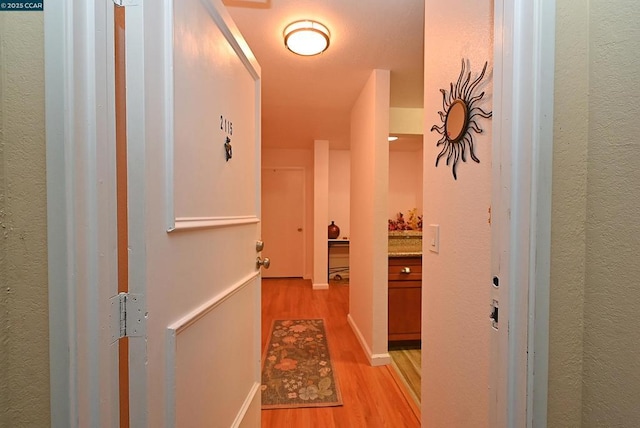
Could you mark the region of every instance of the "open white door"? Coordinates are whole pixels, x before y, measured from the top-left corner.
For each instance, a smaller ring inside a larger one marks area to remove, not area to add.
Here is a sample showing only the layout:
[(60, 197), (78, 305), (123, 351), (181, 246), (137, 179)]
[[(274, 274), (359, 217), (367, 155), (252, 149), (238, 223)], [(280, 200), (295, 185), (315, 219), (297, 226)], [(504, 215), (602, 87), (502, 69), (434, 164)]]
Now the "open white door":
[(260, 426), (260, 270), (257, 263), (260, 229), (260, 69), (219, 0), (167, 0), (161, 3), (143, 2), (127, 7), (127, 107), (129, 194), (130, 292), (141, 301), (141, 310), (127, 315), (147, 324), (140, 337), (130, 338), (131, 426), (164, 427)]

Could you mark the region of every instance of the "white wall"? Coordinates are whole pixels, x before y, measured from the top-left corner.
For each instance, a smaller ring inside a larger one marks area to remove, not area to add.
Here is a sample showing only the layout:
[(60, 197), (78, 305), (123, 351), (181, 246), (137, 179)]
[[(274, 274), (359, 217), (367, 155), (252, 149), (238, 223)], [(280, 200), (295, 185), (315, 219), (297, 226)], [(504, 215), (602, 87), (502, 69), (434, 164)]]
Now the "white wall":
[(46, 192), (44, 93), (44, 29), (42, 12), (0, 12), (0, 285), (0, 426), (50, 426), (49, 352)]
[(351, 217), (350, 224), (351, 232), (350, 255), (350, 297), (349, 320), (372, 364), (385, 364), (390, 361), (387, 351), (387, 254), (388, 168), (388, 148), (390, 72), (385, 70), (374, 70), (359, 96), (351, 112)]
[(404, 134), (417, 135), (423, 135), (424, 131), (423, 125), (424, 113), (424, 108), (412, 108), (390, 107), (390, 126), (389, 131), (390, 135)]
[[(395, 218), (398, 212), (403, 212), (406, 218), (408, 209), (417, 208), (418, 214), (422, 214), (423, 196), (422, 189), (423, 149), (408, 151), (389, 151), (389, 158), (388, 218)], [(333, 220), (340, 228), (340, 238), (350, 236), (349, 218), (350, 212), (350, 151), (344, 150), (329, 150), (329, 221)]]
[(422, 214), (423, 210), (423, 196), (422, 191), (423, 171), (423, 150), (416, 151), (390, 151), (389, 156), (389, 195), (388, 218), (395, 219), (398, 212), (402, 212), (406, 221), (408, 218), (407, 211), (417, 207), (417, 215)]
[[(304, 169), (305, 175), (305, 224), (304, 228), (306, 248), (305, 251), (305, 268), (304, 277), (308, 279), (312, 278), (313, 262), (313, 220), (314, 216), (313, 195), (314, 182), (313, 177), (313, 151), (304, 149), (283, 149), (263, 148), (262, 153), (262, 167), (300, 167)], [(269, 227), (269, 225), (263, 225), (263, 227)]]
[[(488, 426), (489, 406), (488, 398), (490, 325), (488, 321), (490, 298), (490, 228), (488, 214), (491, 198), (491, 120), (480, 119), (479, 124), (484, 130), (483, 134), (473, 136), (479, 164), (469, 160), (458, 163), (458, 181), (453, 179), (451, 168), (443, 160), (435, 168), (435, 159), (440, 150), (435, 144), (441, 136), (433, 131), (424, 134), (424, 224), (440, 224), (440, 253), (423, 252), (423, 297), (422, 420), (435, 427), (469, 427), (480, 428)], [(459, 75), (461, 59), (468, 59), (474, 76), (479, 74), (485, 62), (489, 62), (486, 82), (479, 88), (487, 93), (481, 105), (487, 110), (491, 110), (492, 87), (491, 78), (493, 51), (493, 2), (474, 2), (455, 0), (444, 3), (437, 0), (425, 0), (425, 76), (424, 89), (425, 130), (443, 123), (437, 113), (442, 107), (442, 96), (439, 90), (455, 83)]]
[(339, 238), (350, 237), (350, 166), (351, 158), (349, 150), (329, 150), (329, 220), (334, 222), (340, 229), (340, 234)]

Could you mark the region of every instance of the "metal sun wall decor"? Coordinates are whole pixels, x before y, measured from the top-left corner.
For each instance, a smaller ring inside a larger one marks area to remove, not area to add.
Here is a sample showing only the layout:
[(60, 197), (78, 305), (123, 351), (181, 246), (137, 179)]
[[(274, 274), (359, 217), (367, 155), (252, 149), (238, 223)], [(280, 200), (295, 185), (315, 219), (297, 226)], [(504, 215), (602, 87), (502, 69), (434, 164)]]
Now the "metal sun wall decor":
[(476, 121), (477, 117), (492, 118), (492, 111), (487, 112), (475, 105), (484, 97), (485, 91), (475, 96), (473, 92), (480, 83), (485, 74), (488, 62), (485, 63), (481, 73), (475, 80), (471, 81), (471, 71), (466, 69), (466, 61), (462, 59), (461, 71), (455, 86), (451, 82), (449, 93), (444, 89), (439, 89), (443, 96), (443, 111), (437, 111), (443, 123), (441, 126), (435, 125), (430, 130), (438, 132), (442, 137), (437, 141), (437, 146), (443, 146), (437, 157), (435, 164), (437, 168), (440, 159), (446, 155), (446, 165), (452, 164), (453, 177), (457, 180), (457, 164), (460, 159), (466, 163), (466, 155), (468, 150), (470, 156), (476, 163), (480, 162), (474, 151), (473, 132), (478, 133), (483, 132)]

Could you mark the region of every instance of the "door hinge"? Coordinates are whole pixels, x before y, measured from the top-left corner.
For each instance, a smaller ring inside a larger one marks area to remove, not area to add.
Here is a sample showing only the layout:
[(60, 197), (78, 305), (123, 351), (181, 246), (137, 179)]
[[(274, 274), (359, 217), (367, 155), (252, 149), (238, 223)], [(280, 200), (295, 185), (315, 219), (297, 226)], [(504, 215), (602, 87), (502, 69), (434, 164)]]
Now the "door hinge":
[(113, 0), (113, 3), (118, 6), (135, 6), (139, 5), (139, 1), (141, 0)]
[(120, 293), (110, 299), (111, 310), (110, 313), (112, 342), (124, 337), (140, 337), (144, 336), (146, 328), (146, 318), (143, 295), (139, 294)]

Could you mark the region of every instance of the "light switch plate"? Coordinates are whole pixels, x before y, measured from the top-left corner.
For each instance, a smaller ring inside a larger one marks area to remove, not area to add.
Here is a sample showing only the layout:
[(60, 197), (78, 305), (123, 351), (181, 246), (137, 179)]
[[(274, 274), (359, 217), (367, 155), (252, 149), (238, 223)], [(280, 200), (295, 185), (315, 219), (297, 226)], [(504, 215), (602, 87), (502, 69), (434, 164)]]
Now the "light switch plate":
[(429, 250), (435, 253), (439, 253), (439, 224), (431, 224), (428, 226), (427, 245)]

